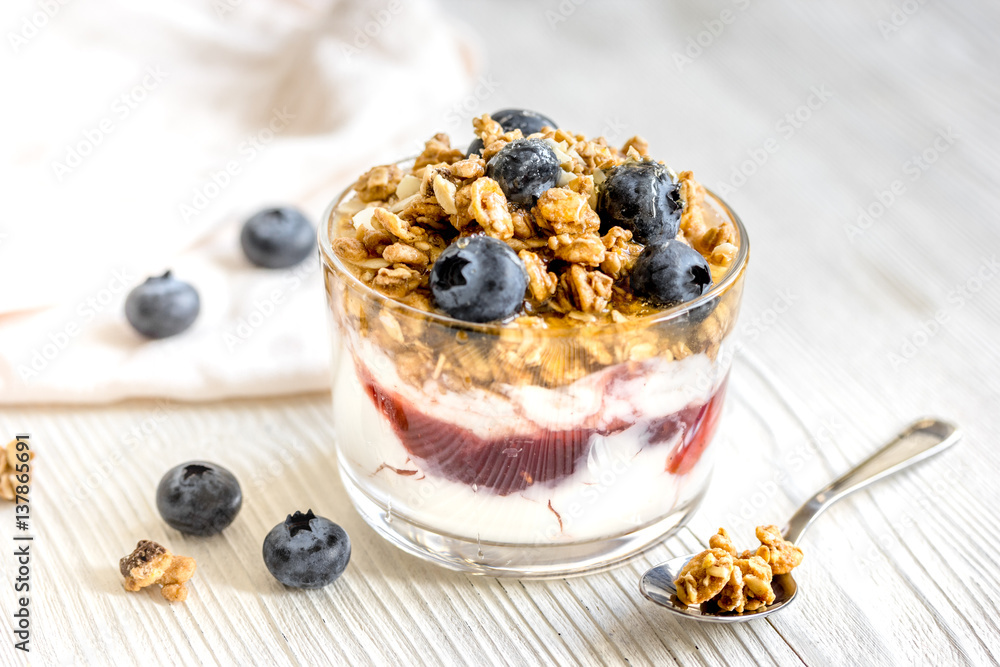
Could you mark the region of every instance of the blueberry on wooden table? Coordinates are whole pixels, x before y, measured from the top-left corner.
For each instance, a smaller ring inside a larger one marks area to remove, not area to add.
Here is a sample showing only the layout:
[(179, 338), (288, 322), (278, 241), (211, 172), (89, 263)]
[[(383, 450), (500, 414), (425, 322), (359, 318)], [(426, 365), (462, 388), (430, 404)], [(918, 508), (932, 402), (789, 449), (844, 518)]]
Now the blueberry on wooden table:
[(316, 244), (316, 232), (309, 220), (299, 210), (289, 207), (276, 207), (262, 210), (251, 217), (244, 223), (240, 238), (243, 251), (250, 262), (261, 267), (274, 269), (291, 267), (299, 263), (311, 253)]
[(242, 503), (242, 494), (239, 482), (229, 470), (216, 464), (203, 461), (191, 461), (174, 467), (163, 476), (157, 488), (156, 501), (159, 512), (168, 525), (186, 534), (205, 536), (219, 533), (231, 524), (240, 510)]
[(296, 512), (274, 527), (268, 534), (263, 543), (263, 557), (266, 567), (278, 581), (288, 586), (298, 588), (319, 588), (327, 585), (339, 578), (346, 568), (351, 557), (351, 544), (347, 533), (338, 525), (323, 517), (316, 517), (311, 509), (304, 513)]
[(149, 278), (130, 292), (125, 301), (125, 316), (134, 329), (147, 338), (160, 339), (176, 335), (190, 327), (200, 313), (200, 299), (196, 290), (189, 284), (174, 278), (169, 270), (161, 276)]

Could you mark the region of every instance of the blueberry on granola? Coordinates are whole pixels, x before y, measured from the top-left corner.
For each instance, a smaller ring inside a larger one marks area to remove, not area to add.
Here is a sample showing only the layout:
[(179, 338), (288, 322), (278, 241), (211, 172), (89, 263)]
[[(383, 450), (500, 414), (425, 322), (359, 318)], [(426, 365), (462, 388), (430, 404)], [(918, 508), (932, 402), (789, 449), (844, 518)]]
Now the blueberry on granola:
[(710, 267), (704, 257), (691, 247), (677, 240), (670, 240), (665, 242), (646, 246), (635, 262), (631, 274), (631, 287), (634, 292), (656, 306), (669, 307), (693, 300), (708, 291), (712, 283)]
[(244, 223), (240, 239), (243, 250), (249, 261), (258, 266), (265, 268), (287, 268), (298, 264), (312, 252), (316, 242), (315, 231), (308, 219), (299, 210), (289, 207), (277, 207), (262, 210), (251, 217)]
[(636, 241), (645, 244), (669, 240), (677, 236), (682, 208), (679, 196), (678, 184), (665, 166), (649, 160), (640, 162), (628, 162), (612, 169), (609, 173), (599, 195), (597, 211), (602, 220), (601, 233), (605, 233), (613, 227), (618, 226), (631, 231)]
[(157, 507), (163, 519), (172, 527), (184, 533), (201, 536), (213, 535), (220, 532), (231, 524), (240, 510), (242, 503), (242, 492), (238, 481), (230, 471), (216, 464), (203, 461), (192, 461), (176, 466), (167, 472), (158, 485), (156, 496)]
[(541, 139), (520, 139), (506, 144), (487, 164), (486, 175), (497, 181), (509, 202), (532, 207), (541, 194), (557, 185), (562, 172), (559, 160), (550, 145)]
[(474, 154), (479, 154), (481, 155), (484, 148), (484, 143), (482, 139), (477, 136), (470, 144), (465, 154), (467, 158), (468, 157)]
[(171, 272), (167, 271), (161, 276), (149, 278), (130, 292), (125, 303), (125, 316), (134, 329), (147, 338), (160, 339), (176, 335), (189, 328), (198, 316), (200, 309), (200, 299), (196, 290), (189, 284), (172, 277)]
[(311, 509), (304, 513), (296, 512), (274, 527), (264, 539), (262, 552), (266, 567), (278, 581), (288, 586), (299, 588), (319, 588), (327, 585), (339, 578), (348, 565), (351, 554), (351, 542), (343, 528), (323, 517), (316, 517)]
[(521, 307), (527, 287), (527, 273), (521, 260), (507, 244), (495, 238), (481, 235), (460, 238), (444, 250), (433, 265), (430, 276), (430, 287), (435, 305), (452, 317), (466, 321), (481, 323), (504, 319), (516, 313)]
[(533, 111), (522, 109), (503, 109), (492, 114), (491, 118), (499, 123), (505, 132), (509, 132), (518, 129), (526, 136), (539, 132), (546, 126), (554, 129), (558, 127), (552, 119)]

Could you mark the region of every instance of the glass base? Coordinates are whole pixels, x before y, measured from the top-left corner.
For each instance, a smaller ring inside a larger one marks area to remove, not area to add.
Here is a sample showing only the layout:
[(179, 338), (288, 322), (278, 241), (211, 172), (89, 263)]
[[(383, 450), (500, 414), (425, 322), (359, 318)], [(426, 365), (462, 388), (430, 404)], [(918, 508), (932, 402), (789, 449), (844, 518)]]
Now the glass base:
[(452, 570), (495, 577), (514, 577), (524, 579), (552, 578), (591, 573), (609, 568), (654, 546), (670, 536), (685, 524), (701, 503), (704, 491), (666, 516), (652, 523), (637, 527), (629, 532), (596, 540), (555, 545), (515, 545), (473, 541), (455, 536), (445, 535), (402, 517), (371, 497), (356, 485), (341, 465), (341, 479), (355, 507), (367, 523), (384, 538), (404, 551)]

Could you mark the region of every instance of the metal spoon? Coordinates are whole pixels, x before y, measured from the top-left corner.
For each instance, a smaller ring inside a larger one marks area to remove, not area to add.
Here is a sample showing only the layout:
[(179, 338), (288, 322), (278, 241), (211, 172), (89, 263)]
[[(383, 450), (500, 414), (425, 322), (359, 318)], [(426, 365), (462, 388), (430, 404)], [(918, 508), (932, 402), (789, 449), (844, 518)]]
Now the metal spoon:
[[(782, 532), (785, 539), (797, 543), (818, 515), (840, 499), (881, 479), (941, 452), (959, 441), (963, 433), (955, 426), (940, 420), (925, 418), (914, 423), (881, 449), (818, 492), (797, 510)], [(697, 607), (685, 605), (678, 600), (674, 583), (677, 574), (695, 553), (672, 559), (648, 570), (640, 580), (640, 590), (645, 597), (679, 615), (707, 622), (732, 623), (762, 618), (777, 611), (792, 602), (799, 588), (790, 574), (776, 575), (771, 583), (776, 597), (772, 604), (751, 612), (736, 613), (710, 608), (707, 603)]]

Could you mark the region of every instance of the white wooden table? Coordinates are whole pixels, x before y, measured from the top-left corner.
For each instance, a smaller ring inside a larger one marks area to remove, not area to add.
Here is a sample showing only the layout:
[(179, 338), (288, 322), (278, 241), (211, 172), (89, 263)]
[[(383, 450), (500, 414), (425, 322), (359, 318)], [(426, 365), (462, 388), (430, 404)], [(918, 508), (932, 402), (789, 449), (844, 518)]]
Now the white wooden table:
[[(482, 32), (489, 60), (475, 108), (485, 111), (520, 104), (547, 112), (565, 126), (622, 140), (639, 131), (659, 154), (724, 194), (750, 229), (753, 251), (742, 322), (746, 353), (735, 371), (742, 398), (732, 404), (713, 494), (687, 530), (620, 568), (588, 577), (539, 582), (477, 578), (444, 571), (403, 554), (377, 537), (350, 508), (330, 454), (331, 412), (327, 395), (194, 405), (137, 401), (109, 407), (0, 407), (0, 435), (30, 430), (39, 452), (35, 494), (31, 664), (533, 664), (996, 664), (1000, 657), (1000, 503), (997, 398), (1000, 393), (1000, 280), (996, 280), (1000, 200), (1000, 92), (995, 35), (1000, 5), (970, 2), (782, 3), (759, 0), (679, 3), (572, 1), (473, 3), (444, 3)], [(967, 437), (955, 450), (847, 500), (822, 519), (807, 537), (802, 599), (783, 614), (742, 626), (709, 627), (678, 621), (640, 597), (636, 583), (646, 566), (699, 545), (717, 526), (780, 522), (816, 487), (923, 413), (960, 423)], [(344, 524), (355, 544), (351, 566), (339, 583), (318, 592), (289, 592), (270, 578), (259, 557), (262, 537), (287, 511), (308, 506)], [(238, 521), (217, 539), (188, 539), (160, 522), (153, 501), (154, 485), (168, 465), (194, 457), (225, 461), (245, 483), (246, 502)], [(154, 593), (126, 594), (116, 564), (140, 537), (159, 540), (200, 563), (188, 603), (167, 605)], [(0, 664), (26, 664), (9, 633), (15, 593), (3, 584)], [(0, 508), (0, 575), (13, 579), (12, 509)]]

